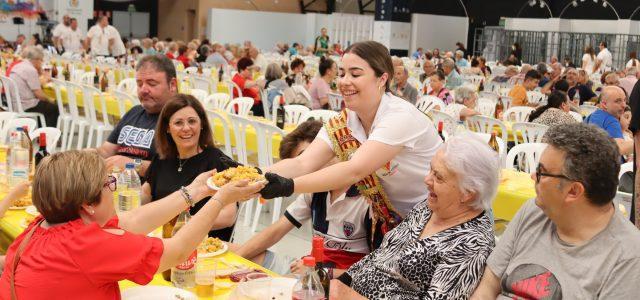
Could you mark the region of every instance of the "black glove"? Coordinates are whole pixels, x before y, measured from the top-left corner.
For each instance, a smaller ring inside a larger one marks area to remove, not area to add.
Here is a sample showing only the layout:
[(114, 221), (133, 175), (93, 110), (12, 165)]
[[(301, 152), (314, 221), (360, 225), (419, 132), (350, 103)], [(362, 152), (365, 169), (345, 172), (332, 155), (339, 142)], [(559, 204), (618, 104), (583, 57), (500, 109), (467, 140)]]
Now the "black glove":
[(288, 178), (282, 177), (274, 173), (269, 173), (269, 172), (265, 174), (265, 177), (268, 182), (266, 186), (260, 191), (262, 198), (268, 199), (272, 199), (278, 197), (287, 197), (293, 194), (294, 188), (294, 180)]

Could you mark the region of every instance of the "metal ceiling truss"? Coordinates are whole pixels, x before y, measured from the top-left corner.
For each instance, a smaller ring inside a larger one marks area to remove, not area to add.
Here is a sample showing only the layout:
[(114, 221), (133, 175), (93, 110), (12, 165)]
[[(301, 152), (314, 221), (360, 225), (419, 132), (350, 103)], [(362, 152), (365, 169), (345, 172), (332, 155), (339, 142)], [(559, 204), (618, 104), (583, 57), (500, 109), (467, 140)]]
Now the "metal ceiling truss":
[(307, 9), (316, 2), (319, 0), (312, 0), (308, 2), (305, 3), (305, 0), (299, 0), (300, 12), (304, 14), (309, 12), (314, 13), (323, 13), (330, 14), (334, 12), (335, 10), (335, 4), (336, 0), (324, 0), (324, 1), (326, 5), (326, 11), (310, 10), (311, 9)]

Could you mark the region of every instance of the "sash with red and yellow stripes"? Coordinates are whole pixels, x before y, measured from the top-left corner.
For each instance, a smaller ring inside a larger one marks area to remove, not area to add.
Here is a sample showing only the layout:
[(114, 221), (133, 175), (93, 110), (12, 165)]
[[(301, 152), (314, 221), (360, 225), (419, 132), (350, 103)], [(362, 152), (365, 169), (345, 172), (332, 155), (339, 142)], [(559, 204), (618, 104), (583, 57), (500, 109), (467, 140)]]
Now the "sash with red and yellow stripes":
[[(370, 202), (373, 211), (372, 222), (372, 229), (371, 238), (373, 239), (375, 235), (376, 225), (381, 221), (381, 230), (383, 235), (399, 224), (403, 219), (390, 202), (381, 184), (377, 175), (373, 173), (360, 180), (356, 185), (361, 194)], [(338, 158), (342, 161), (348, 161), (362, 144), (352, 136), (351, 131), (347, 126), (347, 109), (343, 109), (339, 115), (332, 118), (325, 123), (325, 127), (334, 147), (334, 150)]]

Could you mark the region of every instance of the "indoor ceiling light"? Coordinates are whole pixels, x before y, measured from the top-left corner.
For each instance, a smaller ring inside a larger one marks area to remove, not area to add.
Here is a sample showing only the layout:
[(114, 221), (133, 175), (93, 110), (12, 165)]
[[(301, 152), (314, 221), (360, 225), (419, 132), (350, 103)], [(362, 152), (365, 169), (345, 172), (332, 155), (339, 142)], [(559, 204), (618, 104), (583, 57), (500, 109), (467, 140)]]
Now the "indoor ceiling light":
[(578, 3), (574, 0), (572, 3), (573, 6), (576, 7), (578, 6)]
[(540, 4), (540, 8), (544, 8), (545, 6), (545, 2), (542, 2), (541, 0)]
[(536, 0), (531, 0), (530, 2), (529, 0), (529, 5), (533, 7), (536, 3)]
[(603, 3), (603, 7), (606, 8), (608, 3), (605, 1)]

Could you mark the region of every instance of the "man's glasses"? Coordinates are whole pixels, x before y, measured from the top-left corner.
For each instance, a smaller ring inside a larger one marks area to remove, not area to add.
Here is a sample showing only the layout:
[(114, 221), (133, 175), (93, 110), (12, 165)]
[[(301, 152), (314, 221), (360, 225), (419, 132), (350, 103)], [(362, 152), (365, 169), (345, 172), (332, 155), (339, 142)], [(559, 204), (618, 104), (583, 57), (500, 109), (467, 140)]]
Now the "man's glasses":
[(104, 187), (108, 187), (111, 192), (115, 192), (117, 189), (117, 180), (113, 175), (109, 175), (106, 181), (103, 186)]
[(538, 164), (538, 165), (536, 168), (536, 183), (539, 183), (541, 178), (541, 177), (545, 176), (547, 177), (560, 178), (565, 179), (571, 181), (575, 181), (565, 175), (561, 174), (554, 174), (546, 173), (542, 172), (542, 164)]

